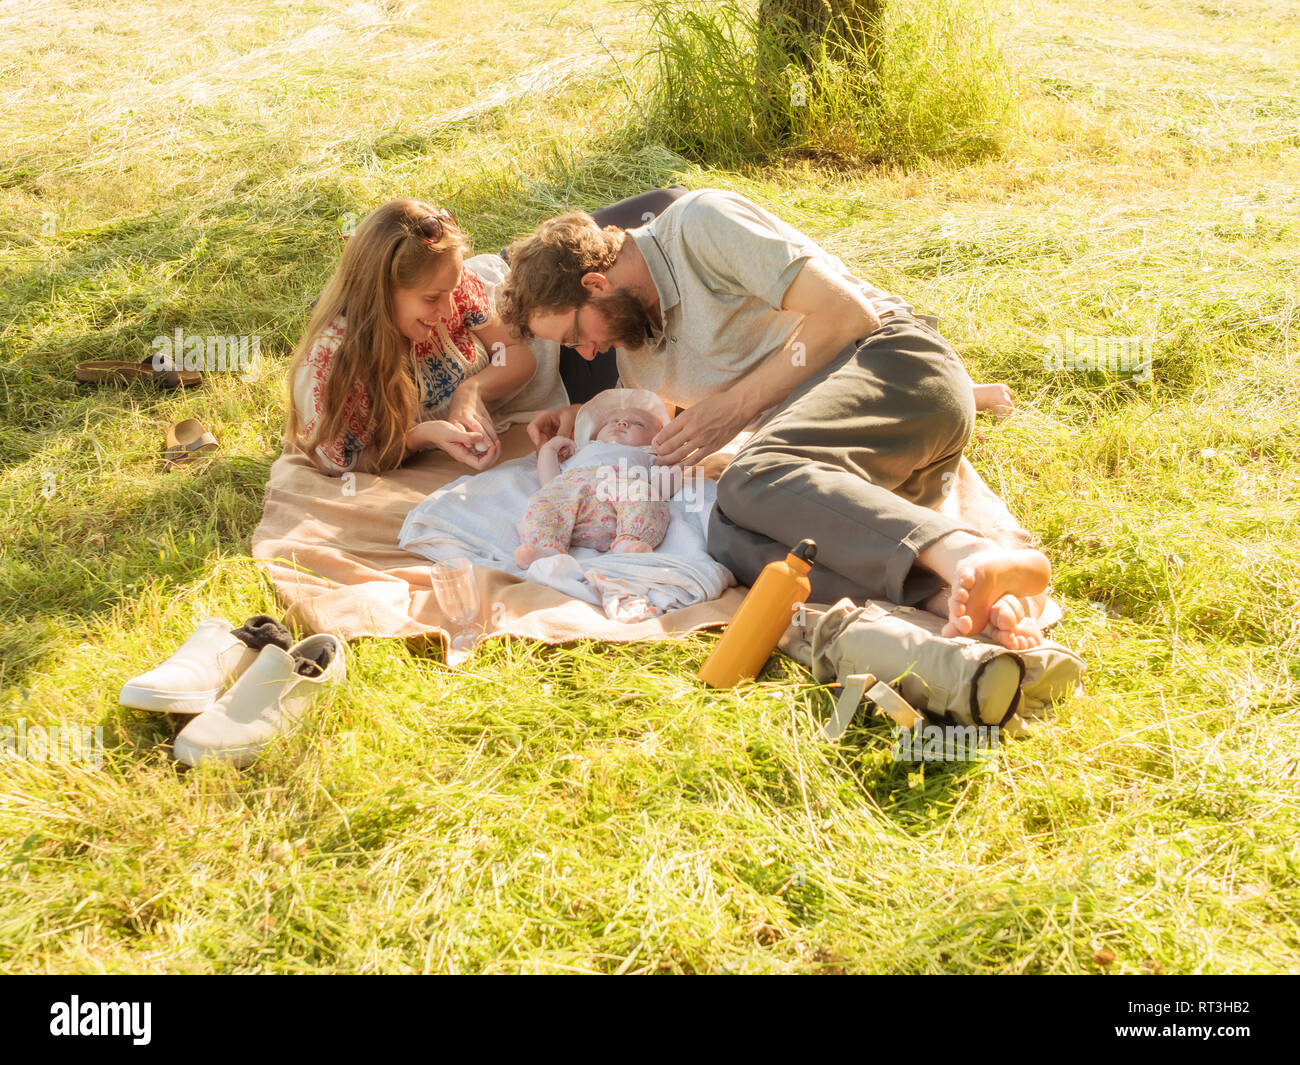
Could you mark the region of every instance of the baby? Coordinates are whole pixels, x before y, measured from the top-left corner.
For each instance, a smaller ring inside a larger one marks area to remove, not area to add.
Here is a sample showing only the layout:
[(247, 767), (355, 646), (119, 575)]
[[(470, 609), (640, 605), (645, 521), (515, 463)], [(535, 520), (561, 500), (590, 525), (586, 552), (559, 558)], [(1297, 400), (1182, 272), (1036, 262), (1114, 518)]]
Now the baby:
[[(598, 551), (651, 552), (663, 542), (671, 517), (666, 499), (672, 491), (650, 491), (649, 475), (652, 459), (648, 447), (667, 419), (667, 412), (659, 398), (644, 390), (618, 389), (603, 392), (580, 410), (574, 430), (579, 442), (556, 436), (538, 451), (538, 473), (542, 488), (531, 496), (518, 527), (521, 544), (514, 556), (516, 565), (525, 569), (537, 558), (566, 553), (570, 547), (587, 547)], [(647, 469), (646, 482), (631, 490), (623, 475), (631, 466)], [(561, 473), (561, 463), (576, 456), (577, 460)]]

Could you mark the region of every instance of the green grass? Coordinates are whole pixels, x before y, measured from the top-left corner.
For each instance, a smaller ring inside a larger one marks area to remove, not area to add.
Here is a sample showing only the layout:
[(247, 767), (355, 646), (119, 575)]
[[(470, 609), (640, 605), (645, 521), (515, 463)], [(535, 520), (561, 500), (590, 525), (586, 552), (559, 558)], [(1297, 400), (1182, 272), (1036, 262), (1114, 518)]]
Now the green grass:
[[(267, 4), (193, 16), (167, 5), (52, 5), (0, 21), (0, 725), (102, 725), (108, 749), (102, 768), (0, 761), (0, 967), (7, 971), (830, 971), (1091, 972), (1103, 947), (1119, 972), (1300, 971), (1300, 849), (1295, 832), (1300, 774), (1300, 370), (1297, 366), (1300, 21), (1287, 1), (1000, 5), (993, 31), (1016, 71), (1019, 96), (1003, 153), (963, 162), (824, 169), (811, 159), (710, 171), (650, 142), (624, 156), (610, 151), (637, 113), (627, 95), (638, 44), (628, 5), (531, 0), (475, 7), (441, 4)], [(732, 187), (780, 213), (868, 276), (935, 314), (978, 378), (1008, 380), (1021, 400), (1015, 419), (980, 426), (971, 458), (1045, 545), (1067, 613), (1058, 637), (1088, 658), (1087, 693), (983, 766), (895, 764), (884, 724), (861, 723), (835, 748), (809, 738), (829, 701), (800, 667), (777, 657), (759, 684), (731, 694), (704, 690), (693, 678), (714, 637), (657, 645), (491, 643), (465, 674), (397, 641), (356, 643), (348, 686), (249, 771), (182, 771), (170, 759), (167, 720), (116, 705), (120, 682), (163, 658), (210, 612), (236, 619), (278, 607), (247, 550), (282, 427), (284, 361), (339, 250), (339, 218), (407, 193), (446, 202), (487, 250), (561, 207), (596, 205), (671, 180)], [(253, 383), (218, 374), (192, 395), (74, 387), (75, 361), (147, 355), (151, 337), (174, 329), (260, 335), (268, 369)], [(1044, 338), (1064, 331), (1155, 338), (1153, 378), (1043, 372)], [(163, 425), (188, 415), (204, 419), (224, 444), (213, 462), (168, 475), (158, 459)]]
[[(781, 19), (755, 0), (639, 0), (652, 44), (637, 70), (636, 107), (627, 134), (648, 136), (704, 163), (724, 166), (771, 161), (784, 155), (810, 157), (826, 166), (855, 167), (870, 163), (912, 163), (921, 158), (970, 159), (995, 151), (1004, 139), (1004, 121), (1011, 104), (1014, 84), (983, 10), (965, 0), (891, 0), (872, 30), (852, 30), (839, 21), (812, 32), (789, 17)], [(856, 17), (869, 18), (871, 4), (857, 5)]]

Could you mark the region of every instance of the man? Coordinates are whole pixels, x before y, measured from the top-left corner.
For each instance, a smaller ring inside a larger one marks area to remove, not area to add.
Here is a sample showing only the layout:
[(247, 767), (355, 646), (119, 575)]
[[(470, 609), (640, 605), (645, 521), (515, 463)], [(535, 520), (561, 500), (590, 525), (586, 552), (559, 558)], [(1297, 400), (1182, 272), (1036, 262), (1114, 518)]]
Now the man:
[[(806, 237), (738, 194), (706, 188), (682, 197), (640, 229), (601, 229), (582, 211), (553, 218), (510, 248), (511, 273), (499, 295), (499, 315), (526, 338), (534, 335), (573, 347), (585, 358), (616, 345), (622, 384), (652, 390), (684, 410), (656, 435), (654, 449), (661, 465), (693, 464), (719, 449), (749, 425), (759, 426), (722, 475), (709, 531), (708, 550), (746, 583), (803, 537), (818, 542), (812, 598), (827, 602), (844, 595), (925, 607), (948, 618), (950, 634), (986, 633), (1013, 650), (1038, 644), (1042, 636), (1020, 597), (1043, 592), (1051, 577), (1049, 560), (1034, 549), (1009, 550), (935, 510), (954, 476), (974, 419), (971, 381), (954, 352), (902, 299), (866, 283)], [(529, 427), (535, 443), (571, 433), (576, 406), (540, 414)]]

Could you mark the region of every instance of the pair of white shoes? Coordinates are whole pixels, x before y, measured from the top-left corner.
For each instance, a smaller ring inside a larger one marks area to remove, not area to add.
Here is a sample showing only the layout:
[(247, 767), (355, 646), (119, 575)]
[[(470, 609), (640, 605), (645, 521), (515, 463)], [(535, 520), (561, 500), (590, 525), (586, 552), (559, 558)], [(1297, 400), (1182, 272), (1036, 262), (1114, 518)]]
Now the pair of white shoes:
[(193, 767), (205, 760), (228, 762), (240, 768), (252, 764), (274, 737), (293, 726), (314, 698), (345, 678), (345, 644), (332, 634), (317, 634), (292, 645), (287, 652), (271, 643), (256, 651), (233, 633), (231, 624), (222, 618), (209, 618), (200, 623), (193, 635), (161, 665), (126, 682), (120, 694), (121, 703), (132, 708), (194, 716), (174, 740), (173, 757)]

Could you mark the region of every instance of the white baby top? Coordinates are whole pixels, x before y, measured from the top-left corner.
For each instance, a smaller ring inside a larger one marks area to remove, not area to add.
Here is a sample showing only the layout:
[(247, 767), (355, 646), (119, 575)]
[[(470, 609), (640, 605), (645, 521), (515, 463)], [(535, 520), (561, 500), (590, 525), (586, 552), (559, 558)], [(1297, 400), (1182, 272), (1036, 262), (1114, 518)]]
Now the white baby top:
[(571, 469), (596, 466), (609, 466), (617, 470), (622, 459), (627, 469), (634, 466), (649, 467), (653, 464), (653, 457), (648, 446), (637, 446), (593, 441), (560, 465), (561, 472), (566, 472)]

